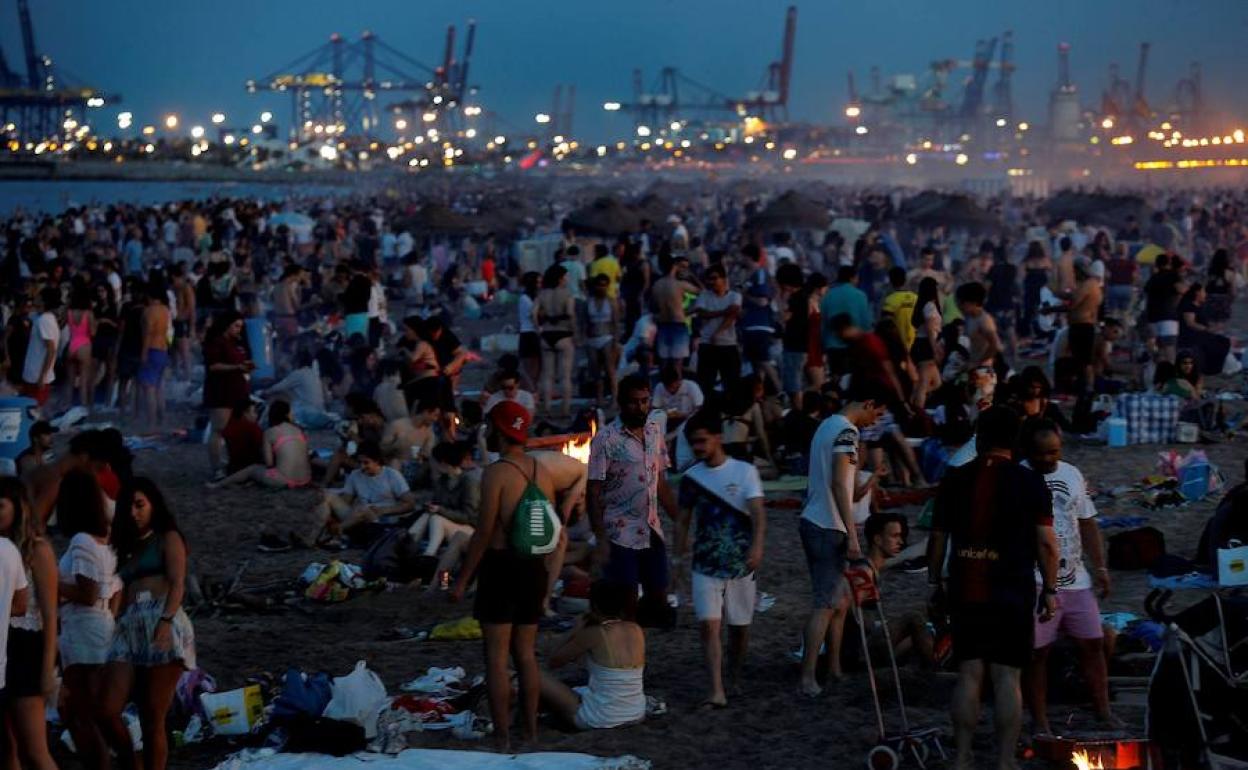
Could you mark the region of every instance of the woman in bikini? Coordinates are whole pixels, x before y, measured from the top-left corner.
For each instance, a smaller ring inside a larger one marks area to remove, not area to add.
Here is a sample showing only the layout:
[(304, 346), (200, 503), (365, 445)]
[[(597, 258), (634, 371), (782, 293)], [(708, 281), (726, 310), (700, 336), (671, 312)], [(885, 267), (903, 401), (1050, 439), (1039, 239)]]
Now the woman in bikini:
[(571, 688), (550, 673), (542, 672), (541, 699), (566, 722), (580, 730), (612, 728), (636, 723), (645, 719), (646, 701), (644, 692), (645, 636), (639, 625), (624, 616), (629, 594), (622, 586), (600, 581), (591, 588), (591, 612), (581, 618), (577, 626), (550, 656), (548, 662), (550, 669), (558, 669), (583, 657), (589, 674), (588, 686)]
[(69, 333), (69, 339), (66, 355), (66, 362), (69, 375), (66, 379), (66, 389), (71, 391), (76, 377), (80, 404), (90, 412), (93, 407), (94, 366), (92, 340), (96, 330), (95, 320), (92, 308), (93, 297), (89, 288), (85, 285), (76, 285), (72, 293), (66, 321)]
[(303, 430), (290, 420), (291, 409), (288, 401), (276, 400), (269, 407), (269, 427), (264, 434), (263, 445), (264, 465), (254, 464), (242, 469), (219, 482), (209, 483), (208, 487), (213, 489), (232, 484), (240, 484), (250, 480), (266, 487), (277, 489), (294, 489), (303, 487), (311, 483), (311, 468), (308, 456), (307, 438)]
[(576, 348), (575, 331), (575, 301), (567, 285), (567, 269), (559, 265), (554, 265), (547, 269), (543, 277), (541, 290), (534, 308), (534, 319), (541, 339), (542, 373), (541, 399), (543, 408), (549, 413), (551, 409), (552, 394), (556, 369), (559, 373), (562, 403), (561, 416), (567, 418), (571, 413), (572, 391), (572, 375)]

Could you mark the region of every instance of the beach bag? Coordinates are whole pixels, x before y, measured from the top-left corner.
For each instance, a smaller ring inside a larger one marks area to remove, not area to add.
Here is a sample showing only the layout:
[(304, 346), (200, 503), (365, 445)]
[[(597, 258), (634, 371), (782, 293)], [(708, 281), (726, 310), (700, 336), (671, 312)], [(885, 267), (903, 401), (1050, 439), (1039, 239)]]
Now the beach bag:
[(362, 572), (365, 579), (371, 581), (381, 579), (404, 583), (419, 579), (426, 582), (431, 579), (436, 568), (437, 561), (436, 557), (426, 557), (406, 529), (400, 528), (393, 528), (368, 547), (363, 559)]
[(1217, 553), (1218, 581), (1220, 586), (1239, 586), (1248, 585), (1248, 546), (1243, 545), (1237, 540), (1232, 540), (1227, 548), (1218, 548)]
[(218, 735), (247, 735), (263, 716), (264, 704), (259, 685), (250, 685), (246, 687), (219, 693), (201, 693), (200, 699), (203, 710), (210, 720), (213, 731)]
[(558, 543), (562, 524), (552, 504), (532, 479), (525, 473), (528, 483), (516, 507), (511, 526), (510, 544), (513, 550), (522, 556), (531, 557), (543, 556), (554, 551)]
[(300, 715), (315, 718), (322, 714), (332, 698), (332, 684), (329, 675), (323, 672), (307, 674), (297, 668), (289, 668), (284, 677), (280, 694), (275, 698), (271, 715), (273, 721), (293, 720)]
[(1154, 527), (1142, 527), (1117, 534), (1109, 538), (1108, 547), (1108, 565), (1111, 569), (1124, 570), (1135, 570), (1148, 569), (1166, 553), (1163, 533)]
[(357, 662), (354, 670), (346, 676), (334, 678), (332, 684), (332, 697), (321, 716), (326, 718), (349, 722), (360, 725), (364, 728), (364, 736), (369, 739), (376, 736), (378, 714), (388, 703), (385, 687), (378, 675), (369, 669), (364, 660)]
[(286, 726), (287, 742), (283, 750), (288, 753), (319, 754), (342, 757), (364, 750), (367, 744), (364, 728), (356, 723), (326, 718), (315, 718), (302, 715)]

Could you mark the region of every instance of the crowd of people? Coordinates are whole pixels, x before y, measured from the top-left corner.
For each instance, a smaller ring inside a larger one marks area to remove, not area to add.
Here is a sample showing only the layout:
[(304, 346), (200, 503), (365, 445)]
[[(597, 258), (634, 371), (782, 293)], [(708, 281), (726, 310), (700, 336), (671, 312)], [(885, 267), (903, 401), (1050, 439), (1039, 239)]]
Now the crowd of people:
[[(1233, 192), (1169, 196), (1115, 226), (1044, 218), (1036, 200), (995, 199), (999, 223), (983, 232), (908, 224), (899, 193), (834, 192), (824, 205), (850, 224), (840, 228), (751, 228), (760, 199), (708, 186), (661, 218), (625, 232), (579, 232), (563, 200), (508, 235), (415, 237), (403, 224), (414, 204), (379, 198), (289, 203), (311, 214), (311, 226), (278, 225), (283, 205), (243, 201), (75, 208), (53, 217), (14, 216), (4, 228), (4, 390), (32, 398), (47, 419), (70, 409), (116, 412), (138, 433), (196, 424), (206, 438), (205, 483), (291, 490), (316, 487), (319, 501), (303, 529), (262, 533), (260, 550), (364, 548), (388, 530), (403, 530), (430, 566), (418, 580), (458, 601), (470, 592), (484, 633), (490, 706), (499, 746), (510, 747), (512, 668), (518, 676), (524, 738), (535, 741), (540, 702), (579, 730), (629, 725), (644, 718), (645, 627), (674, 627), (673, 591), (690, 591), (708, 666), (705, 709), (722, 709), (739, 689), (768, 533), (764, 482), (791, 473), (809, 478), (798, 528), (812, 588), (797, 689), (812, 698), (842, 677), (846, 622), (853, 614), (844, 571), (864, 560), (878, 577), (903, 557), (912, 522), (879, 509), (881, 492), (935, 494), (927, 570), (935, 591), (931, 617), (903, 616), (883, 636), (922, 667), (945, 664), (933, 627), (951, 628), (958, 767), (973, 767), (969, 743), (985, 681), (994, 687), (1001, 767), (1011, 767), (1026, 686), (1036, 733), (1047, 733), (1045, 653), (1059, 634), (1077, 639), (1098, 718), (1112, 725), (1097, 600), (1111, 591), (1093, 505), (1079, 470), (1062, 459), (1063, 442), (1098, 429), (1097, 396), (1141, 389), (1180, 396), (1184, 412), (1211, 434), (1225, 426), (1205, 378), (1238, 371), (1225, 328), (1248, 266), (1248, 201)], [(137, 762), (119, 714), (129, 700), (139, 706), (146, 768), (165, 766), (165, 717), (180, 673), (195, 667), (194, 633), (184, 611), (188, 548), (157, 482), (134, 474), (119, 431), (81, 431), (54, 457), (56, 427), (41, 419), (0, 493), (0, 629), (8, 632), (6, 711), (22, 765), (51, 767), (42, 716), (60, 668), (64, 719), (87, 766)], [(589, 611), (539, 666), (538, 626), (551, 611), (557, 585), (593, 578)], [(592, 431), (588, 462), (528, 445), (542, 436)], [(514, 348), (492, 359), (464, 342), (509, 325)], [(584, 657), (590, 684), (571, 690), (549, 672)], [(538, 260), (516, 243), (546, 230), (547, 252)], [(332, 430), (337, 445), (327, 456), (312, 451), (313, 437)], [(451, 202), (470, 214), (475, 196)]]

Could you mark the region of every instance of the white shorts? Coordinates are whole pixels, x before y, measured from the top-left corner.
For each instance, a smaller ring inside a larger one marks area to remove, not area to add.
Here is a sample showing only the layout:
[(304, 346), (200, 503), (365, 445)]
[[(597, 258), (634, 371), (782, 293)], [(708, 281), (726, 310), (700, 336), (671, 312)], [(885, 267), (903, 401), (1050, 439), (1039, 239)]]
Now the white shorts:
[(695, 572), (692, 576), (692, 591), (695, 614), (699, 621), (716, 620), (723, 619), (729, 626), (747, 626), (751, 624), (755, 608), (756, 594), (756, 584), (753, 574), (739, 578), (729, 579), (706, 576)]

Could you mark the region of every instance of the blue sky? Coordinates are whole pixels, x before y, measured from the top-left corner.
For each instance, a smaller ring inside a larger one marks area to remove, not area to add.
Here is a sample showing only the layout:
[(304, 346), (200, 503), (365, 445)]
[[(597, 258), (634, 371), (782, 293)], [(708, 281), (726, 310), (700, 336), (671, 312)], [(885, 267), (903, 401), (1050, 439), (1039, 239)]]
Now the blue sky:
[[(181, 114), (184, 125), (207, 124), (212, 111), (224, 110), (234, 125), (249, 125), (263, 109), (272, 109), (284, 124), (289, 112), (285, 98), (247, 96), (243, 81), (269, 73), (340, 31), (351, 39), (367, 28), (416, 59), (433, 64), (440, 58), (446, 25), (476, 17), (479, 29), (471, 81), (481, 87), (480, 102), (516, 125), (531, 127), (533, 113), (548, 110), (555, 83), (577, 84), (576, 134), (602, 140), (628, 131), (627, 117), (602, 113), (602, 101), (629, 98), (632, 68), (641, 66), (649, 78), (665, 63), (732, 95), (757, 88), (766, 63), (778, 57), (785, 7), (783, 0), (632, 0), (625, 2), (524, 2), (520, 0), (463, 0), (453, 3), (392, 0), (214, 0), (210, 2), (135, 0), (36, 0), (33, 4), (38, 47), (79, 78), (124, 97), (124, 106), (108, 107), (97, 125), (113, 125), (116, 111), (131, 110), (137, 123), (154, 122), (167, 111)], [(799, 18), (790, 112), (794, 118), (816, 121), (838, 120), (846, 95), (846, 70), (853, 68), (863, 89), (873, 64), (885, 72), (923, 72), (931, 59), (970, 59), (975, 39), (1014, 29), (1018, 65), (1013, 88), (1021, 117), (1042, 123), (1048, 91), (1056, 78), (1056, 44), (1070, 42), (1074, 76), (1088, 105), (1098, 102), (1109, 62), (1117, 60), (1133, 78), (1138, 42), (1149, 39), (1153, 46), (1148, 82), (1150, 101), (1165, 104), (1193, 59), (1203, 61), (1206, 99), (1228, 115), (1248, 118), (1248, 80), (1241, 76), (1243, 42), (1248, 35), (1248, 3), (1241, 0), (966, 0), (873, 0), (857, 3), (806, 0), (798, 4)], [(0, 0), (0, 42), (11, 67), (22, 60), (15, 2)]]

